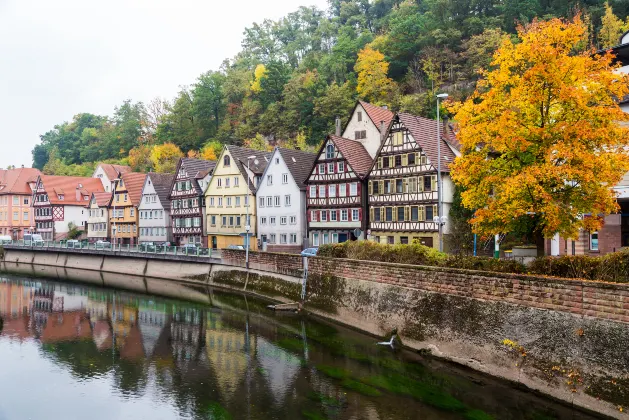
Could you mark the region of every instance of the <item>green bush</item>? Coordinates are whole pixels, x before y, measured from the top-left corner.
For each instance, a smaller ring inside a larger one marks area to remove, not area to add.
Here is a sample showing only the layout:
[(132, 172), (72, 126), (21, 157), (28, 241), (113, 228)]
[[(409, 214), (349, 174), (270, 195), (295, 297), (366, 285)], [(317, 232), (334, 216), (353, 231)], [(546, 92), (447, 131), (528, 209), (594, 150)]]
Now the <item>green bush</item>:
[(4, 260), (5, 255), (5, 251), (3, 246), (0, 245), (0, 260)]
[(541, 257), (534, 260), (529, 266), (529, 273), (560, 277), (575, 278), (625, 283), (629, 282), (629, 251), (624, 250), (618, 252), (607, 254), (603, 256), (589, 256), (585, 255), (554, 257)]

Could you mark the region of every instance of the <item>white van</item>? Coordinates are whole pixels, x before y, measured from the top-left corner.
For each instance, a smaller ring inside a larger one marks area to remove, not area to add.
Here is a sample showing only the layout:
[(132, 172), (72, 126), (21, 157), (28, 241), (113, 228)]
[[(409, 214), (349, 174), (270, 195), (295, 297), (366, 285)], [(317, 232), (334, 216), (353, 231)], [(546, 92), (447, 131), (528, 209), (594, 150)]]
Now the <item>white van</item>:
[(8, 235), (0, 235), (0, 244), (10, 244), (12, 241), (12, 237)]
[(24, 241), (26, 245), (37, 245), (42, 244), (45, 242), (44, 241), (41, 234), (24, 234)]

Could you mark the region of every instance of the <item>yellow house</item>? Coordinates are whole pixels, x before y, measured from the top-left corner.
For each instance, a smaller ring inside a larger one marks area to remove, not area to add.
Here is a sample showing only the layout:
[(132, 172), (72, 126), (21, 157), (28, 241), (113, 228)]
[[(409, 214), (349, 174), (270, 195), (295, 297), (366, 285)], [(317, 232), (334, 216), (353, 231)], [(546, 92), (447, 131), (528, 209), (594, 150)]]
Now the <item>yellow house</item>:
[(138, 243), (139, 232), (138, 225), (138, 207), (141, 203), (142, 189), (147, 175), (139, 173), (124, 173), (119, 180), (114, 181), (114, 192), (109, 209), (112, 244), (128, 244), (133, 245)]
[[(255, 194), (261, 177), (271, 157), (271, 153), (229, 145), (225, 147), (219, 158), (205, 193), (206, 219), (206, 233), (208, 237), (208, 246), (217, 249), (225, 248), (231, 245), (245, 245), (245, 238), (243, 234), (246, 230), (246, 226), (250, 227), (249, 231), (252, 235), (251, 249), (257, 249), (256, 232), (256, 217)], [(247, 221), (247, 209), (249, 217), (249, 225)]]

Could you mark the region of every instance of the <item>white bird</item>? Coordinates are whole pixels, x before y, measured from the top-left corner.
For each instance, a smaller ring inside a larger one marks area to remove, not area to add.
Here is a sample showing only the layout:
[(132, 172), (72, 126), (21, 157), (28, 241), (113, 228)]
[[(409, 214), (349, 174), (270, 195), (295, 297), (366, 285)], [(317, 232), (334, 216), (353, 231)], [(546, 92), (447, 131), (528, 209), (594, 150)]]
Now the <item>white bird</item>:
[(390, 340), (389, 342), (378, 342), (377, 345), (389, 346), (393, 348), (394, 346), (395, 335), (393, 335)]

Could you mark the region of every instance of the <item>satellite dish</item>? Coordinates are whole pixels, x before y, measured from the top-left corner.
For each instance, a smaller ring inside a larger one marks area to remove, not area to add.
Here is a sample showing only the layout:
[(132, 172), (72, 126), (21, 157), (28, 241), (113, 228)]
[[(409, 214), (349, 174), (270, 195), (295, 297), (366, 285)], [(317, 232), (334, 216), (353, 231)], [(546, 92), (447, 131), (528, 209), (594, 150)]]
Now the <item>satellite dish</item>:
[(254, 162), (255, 165), (258, 165), (259, 164), (259, 160), (257, 159), (255, 159)]

